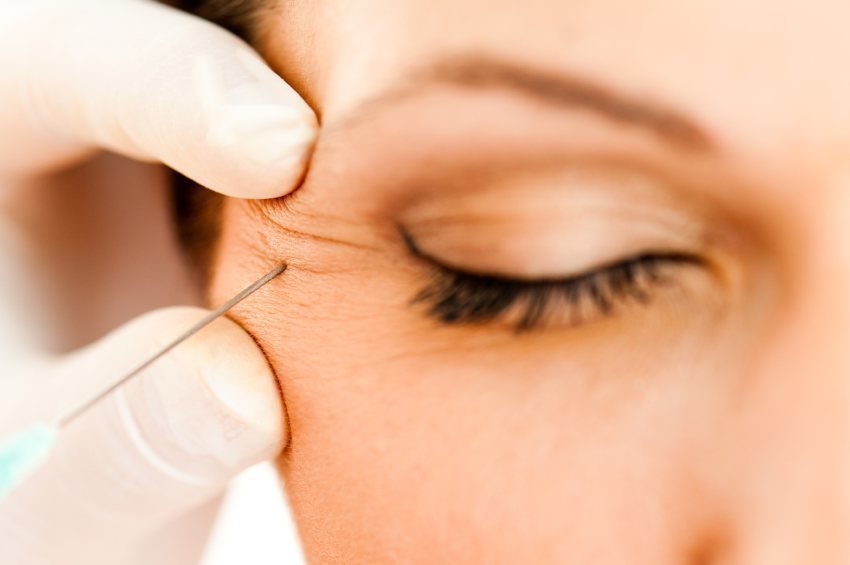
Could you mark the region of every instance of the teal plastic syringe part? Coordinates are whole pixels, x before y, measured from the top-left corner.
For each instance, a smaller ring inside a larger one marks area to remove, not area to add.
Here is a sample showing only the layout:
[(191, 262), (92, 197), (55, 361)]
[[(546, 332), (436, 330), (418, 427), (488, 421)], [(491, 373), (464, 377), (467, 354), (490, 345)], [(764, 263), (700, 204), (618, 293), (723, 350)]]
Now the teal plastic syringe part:
[(0, 443), (0, 500), (4, 499), (12, 491), (45, 461), (56, 441), (59, 431), (58, 427), (48, 424), (39, 424), (6, 439)]

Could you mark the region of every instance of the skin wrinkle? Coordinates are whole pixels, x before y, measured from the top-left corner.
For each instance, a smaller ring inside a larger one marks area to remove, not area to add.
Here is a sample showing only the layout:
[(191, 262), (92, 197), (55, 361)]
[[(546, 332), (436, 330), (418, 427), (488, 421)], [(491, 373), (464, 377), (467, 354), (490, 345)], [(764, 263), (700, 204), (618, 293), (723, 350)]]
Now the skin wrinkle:
[[(252, 203), (252, 207), (281, 232), (318, 241), (330, 242), (350, 246), (355, 246), (365, 250), (380, 251), (381, 247), (373, 245), (363, 245), (355, 244), (350, 240), (320, 236), (297, 230), (285, 225), (278, 219), (280, 215), (286, 216), (299, 214), (297, 204), (303, 193), (303, 189), (289, 196), (270, 202), (266, 201), (262, 202)], [(313, 270), (309, 265), (303, 265), (298, 267), (308, 271), (319, 272), (321, 270)], [(391, 233), (395, 244), (401, 240), (397, 233)], [(264, 243), (265, 249), (274, 249), (274, 246)], [(282, 208), (283, 214), (278, 214), (278, 208)], [(303, 186), (309, 186), (310, 182), (305, 182)]]
[(329, 243), (337, 245), (342, 245), (368, 251), (383, 251), (382, 247), (358, 243), (347, 240), (301, 231), (285, 225), (281, 222), (273, 215), (264, 210), (263, 215), (264, 220), (268, 221), (272, 226), (281, 232), (296, 238), (303, 239), (320, 243)]
[[(669, 185), (670, 194), (679, 206), (687, 206), (706, 216), (706, 225), (718, 226), (718, 241), (731, 240), (730, 235), (735, 232), (735, 225), (727, 219), (735, 217), (735, 210), (730, 208), (728, 203), (717, 201), (711, 192), (717, 184), (740, 185), (741, 180), (719, 172), (709, 161), (689, 161), (694, 156), (686, 156), (687, 172), (682, 169), (670, 167), (681, 156), (667, 152), (655, 160), (643, 155), (636, 157), (633, 149), (601, 154), (590, 151), (586, 154), (572, 154), (547, 163), (550, 167), (567, 168), (571, 165), (608, 170), (630, 171), (634, 174), (659, 179), (661, 183)], [(345, 148), (359, 143), (363, 133), (358, 131), (381, 126), (377, 123), (386, 114), (390, 115), (404, 110), (396, 104), (387, 104), (381, 108), (382, 114), (363, 115), (357, 120), (348, 121), (344, 119), (326, 125), (316, 150), (322, 161), (334, 161), (336, 153), (346, 154)], [(459, 190), (474, 190), (476, 185), (488, 183), (486, 175), (474, 169), (455, 171), (455, 178), (464, 178), (464, 183), (457, 186)], [(433, 187), (445, 184), (443, 179), (422, 181), (418, 184), (405, 184), (406, 190), (398, 192), (409, 198), (428, 196)], [(697, 177), (692, 174), (695, 167), (706, 169)], [(411, 203), (403, 200), (397, 203), (399, 209)], [(412, 96), (403, 100), (415, 102), (419, 97)], [(700, 178), (700, 184), (694, 183), (694, 178)]]
[[(280, 218), (294, 215), (304, 217), (304, 213), (299, 211), (296, 206), (305, 186), (310, 186), (306, 180), (293, 192), (281, 198), (263, 201), (247, 201), (249, 208), (260, 217), (260, 221), (280, 233), (301, 239), (321, 243), (330, 243), (355, 248), (366, 251), (382, 251), (383, 247), (354, 242), (344, 239), (321, 235), (297, 229), (285, 224)], [(308, 266), (300, 265), (301, 269), (310, 270)], [(266, 241), (267, 249), (274, 249), (269, 245)], [(335, 221), (346, 220), (339, 218), (334, 218)], [(350, 223), (357, 226), (356, 222)]]
[[(378, 246), (358, 243), (343, 239), (298, 230), (290, 226), (284, 224), (262, 204), (256, 208), (260, 211), (262, 217), (261, 221), (265, 222), (280, 233), (288, 235), (292, 237), (318, 243), (327, 243), (349, 247), (366, 251), (380, 252), (384, 249)], [(309, 272), (324, 272), (320, 270), (313, 271), (309, 265), (298, 264), (296, 267)], [(261, 250), (265, 253), (275, 248), (267, 245), (256, 249)]]

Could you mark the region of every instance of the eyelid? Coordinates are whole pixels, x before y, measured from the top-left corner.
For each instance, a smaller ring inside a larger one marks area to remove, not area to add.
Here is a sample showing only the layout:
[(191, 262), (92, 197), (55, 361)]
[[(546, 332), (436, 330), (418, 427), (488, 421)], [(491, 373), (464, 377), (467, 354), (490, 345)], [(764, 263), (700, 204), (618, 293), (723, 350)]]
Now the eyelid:
[(551, 168), (527, 170), (476, 181), (470, 186), (432, 191), (410, 202), (400, 217), (403, 224), (415, 238), (420, 252), (456, 269), (524, 279), (562, 278), (567, 274), (584, 272), (626, 256), (654, 249), (696, 252), (705, 248), (708, 225), (701, 213), (680, 200), (664, 179), (629, 169), (562, 163)]
[(516, 333), (538, 329), (559, 301), (569, 307), (570, 326), (584, 321), (583, 305), (588, 304), (605, 317), (613, 314), (615, 306), (622, 302), (633, 301), (648, 304), (653, 288), (669, 281), (659, 273), (662, 265), (692, 265), (705, 266), (703, 259), (694, 255), (675, 253), (646, 253), (601, 266), (590, 271), (560, 279), (519, 280), (489, 275), (457, 271), (421, 253), (413, 237), (400, 228), (403, 239), (411, 253), (435, 267), (435, 274), (430, 283), (413, 298), (412, 304), (427, 304), (429, 314), (445, 324), (477, 324), (508, 318)]
[(645, 257), (664, 257), (683, 263), (705, 264), (705, 260), (695, 253), (668, 249), (644, 249), (631, 254), (626, 253), (618, 258), (599, 262), (580, 271), (564, 275), (531, 277), (507, 275), (501, 272), (481, 271), (476, 271), (450, 264), (423, 250), (409, 230), (401, 224), (397, 224), (397, 228), (408, 251), (416, 257), (433, 266), (458, 274), (473, 277), (488, 277), (493, 279), (519, 283), (536, 284), (562, 283), (567, 280), (580, 278), (615, 266), (630, 258)]

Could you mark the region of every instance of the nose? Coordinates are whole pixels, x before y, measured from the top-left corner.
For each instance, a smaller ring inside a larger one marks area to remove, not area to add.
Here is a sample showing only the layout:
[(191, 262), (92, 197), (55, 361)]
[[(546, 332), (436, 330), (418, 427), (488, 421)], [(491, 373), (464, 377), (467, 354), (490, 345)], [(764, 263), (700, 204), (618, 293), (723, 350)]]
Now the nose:
[(731, 448), (728, 485), (733, 564), (751, 565), (850, 565), (850, 252), (850, 228), (842, 228), (849, 234), (842, 238), (839, 228), (797, 247), (771, 315), (771, 323), (753, 351), (750, 365), (742, 372), (740, 394), (724, 430), (725, 440)]

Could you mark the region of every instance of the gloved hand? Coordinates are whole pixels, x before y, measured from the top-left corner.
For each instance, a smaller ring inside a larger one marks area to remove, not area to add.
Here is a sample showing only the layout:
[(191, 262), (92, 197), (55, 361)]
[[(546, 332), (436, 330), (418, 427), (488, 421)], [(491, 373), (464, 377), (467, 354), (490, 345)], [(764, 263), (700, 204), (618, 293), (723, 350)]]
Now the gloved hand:
[[(32, 322), (32, 305), (44, 302), (38, 293), (26, 301), (26, 293), (38, 288), (31, 267), (45, 243), (17, 223), (22, 213), (17, 196), (58, 168), (82, 162), (103, 149), (148, 161), (165, 163), (206, 186), (230, 195), (249, 198), (280, 196), (291, 190), (302, 176), (317, 127), (313, 112), (244, 42), (206, 22), (147, 0), (7, 0), (0, 8), (0, 202), (0, 438), (36, 421), (50, 421), (72, 404), (112, 382), (205, 313), (190, 307), (149, 313), (81, 351), (61, 356), (48, 355), (36, 338), (44, 328), (27, 331)], [(0, 561), (14, 565), (61, 564), (190, 563), (196, 561), (210, 522), (203, 505), (214, 499), (231, 477), (249, 465), (273, 457), (284, 445), (285, 424), (277, 383), (261, 351), (239, 326), (222, 318), (68, 427), (47, 465), (0, 505)], [(98, 278), (98, 292), (76, 297), (93, 308), (108, 293), (121, 303), (108, 263)], [(138, 165), (108, 163), (116, 184), (148, 182)], [(92, 248), (87, 251), (94, 264), (107, 251)], [(164, 208), (163, 198), (151, 198), (149, 206)], [(265, 273), (246, 273), (245, 285)], [(108, 241), (109, 231), (95, 238)], [(123, 249), (130, 256), (140, 250)]]
[[(43, 564), (184, 564), (197, 562), (210, 516), (203, 504), (215, 499), (227, 482), (241, 470), (277, 455), (286, 444), (284, 418), (278, 388), (267, 362), (250, 337), (232, 321), (222, 317), (64, 428), (46, 463), (0, 503), (0, 544), (3, 562), (18, 565)], [(66, 357), (31, 366), (23, 376), (31, 381), (11, 419), (54, 413), (60, 405), (71, 405), (91, 391), (103, 388), (206, 314), (203, 310), (179, 306), (140, 317), (95, 344)]]

